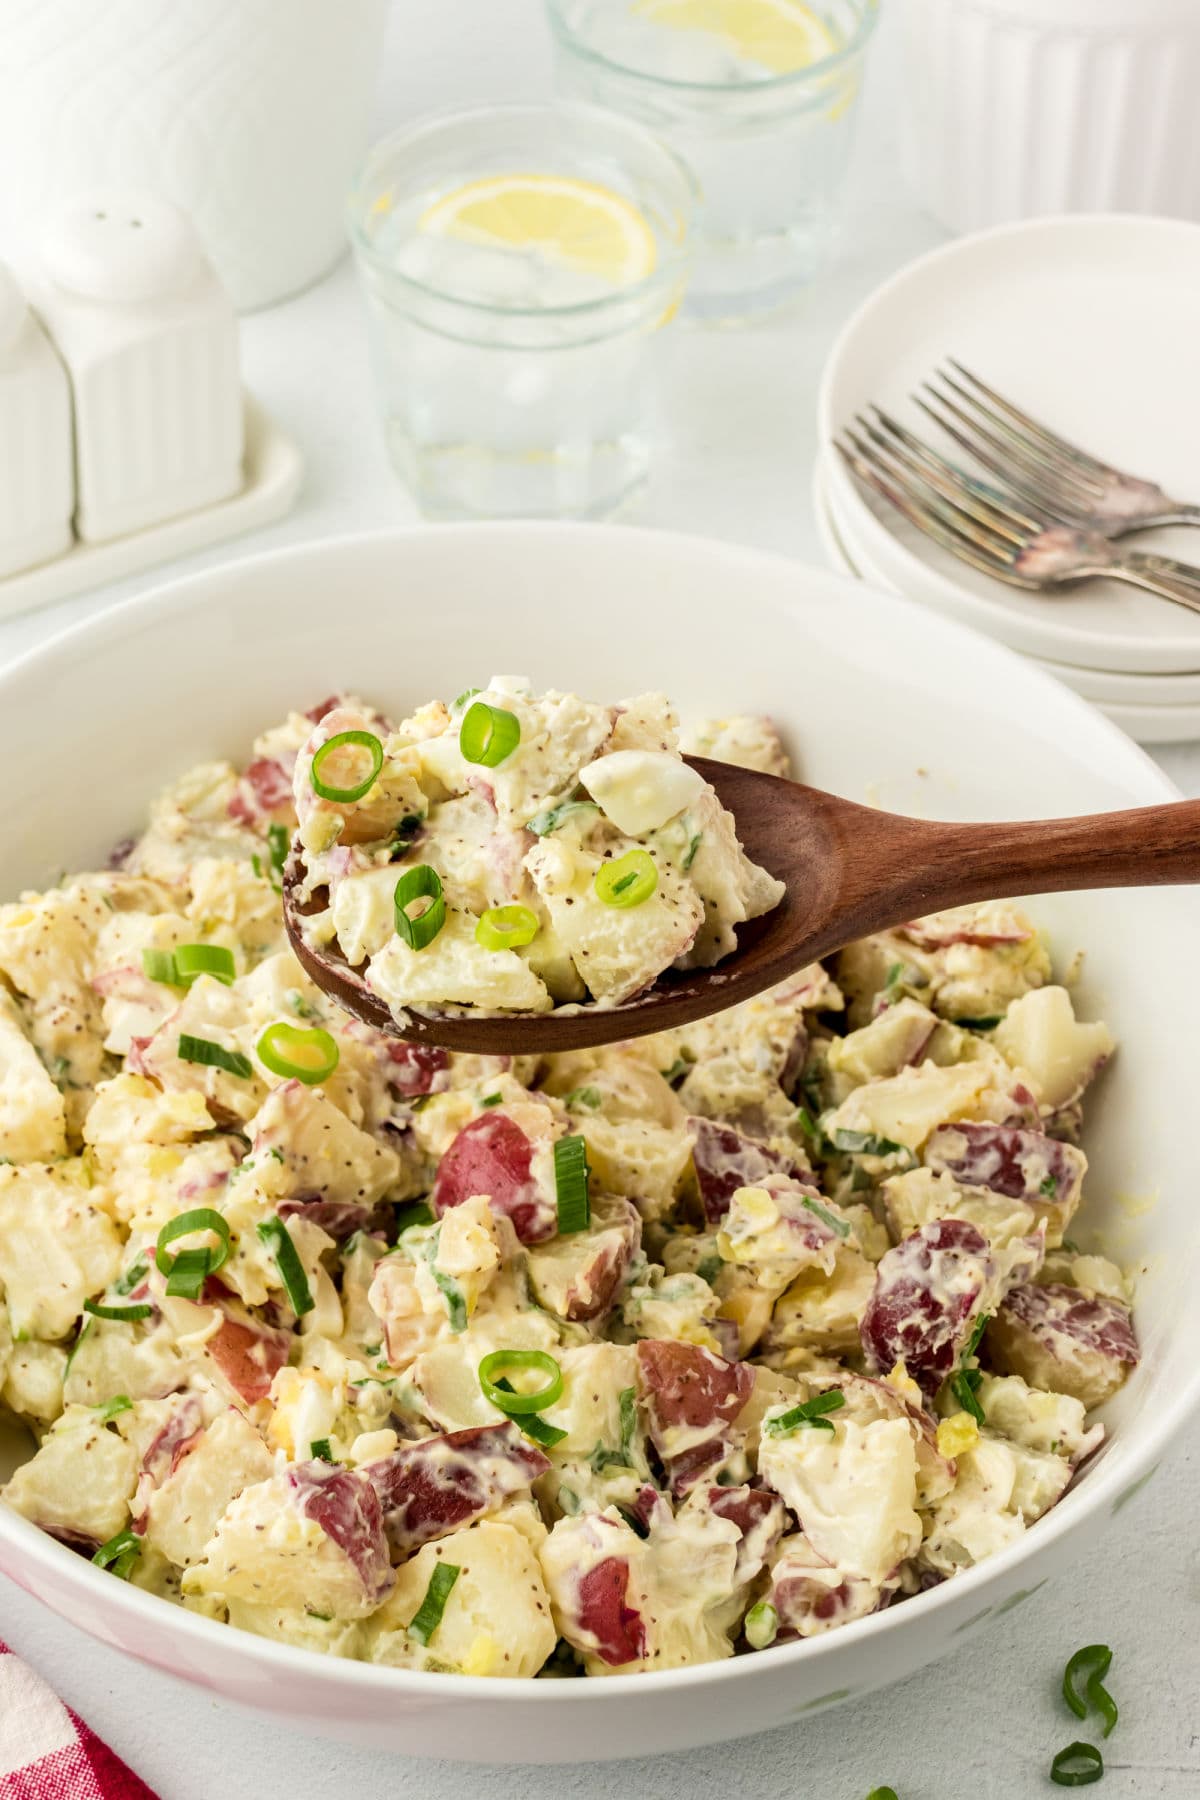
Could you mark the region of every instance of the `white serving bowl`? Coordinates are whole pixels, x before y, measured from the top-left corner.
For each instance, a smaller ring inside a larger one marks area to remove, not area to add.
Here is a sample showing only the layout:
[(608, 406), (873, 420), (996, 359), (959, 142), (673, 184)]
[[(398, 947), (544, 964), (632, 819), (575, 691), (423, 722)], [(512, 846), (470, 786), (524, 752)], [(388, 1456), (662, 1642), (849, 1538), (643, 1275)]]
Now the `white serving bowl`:
[[(1047, 815), (1170, 799), (1172, 788), (1139, 750), (1082, 701), (992, 642), (895, 597), (780, 559), (714, 542), (613, 527), (514, 524), (435, 528), (315, 544), (227, 565), (123, 605), (43, 646), (0, 674), (0, 761), (9, 773), (1, 802), (7, 892), (94, 864), (141, 821), (154, 790), (202, 757), (243, 755), (258, 728), (344, 684), (396, 708), (511, 670), (600, 697), (663, 687), (690, 713), (762, 709), (781, 721), (806, 778), (854, 798), (949, 817)], [(1123, 1046), (1093, 1099), (1086, 1145), (1094, 1160), (1084, 1234), (1145, 1271), (1138, 1294), (1143, 1363), (1110, 1410), (1113, 1438), (1075, 1489), (1015, 1547), (938, 1589), (819, 1639), (696, 1669), (586, 1681), (506, 1682), (415, 1673), (324, 1658), (219, 1626), (114, 1580), (0, 1506), (0, 1570), (102, 1641), (295, 1728), (407, 1752), (494, 1762), (572, 1762), (666, 1751), (769, 1729), (905, 1676), (978, 1632), (1101, 1537), (1114, 1508), (1153, 1471), (1200, 1395), (1199, 1250), (1193, 1202), (1193, 1070), (1181, 1041), (1200, 1011), (1194, 894), (1160, 890), (1038, 900), (1062, 962), (1086, 946), (1081, 1009), (1109, 1018)]]

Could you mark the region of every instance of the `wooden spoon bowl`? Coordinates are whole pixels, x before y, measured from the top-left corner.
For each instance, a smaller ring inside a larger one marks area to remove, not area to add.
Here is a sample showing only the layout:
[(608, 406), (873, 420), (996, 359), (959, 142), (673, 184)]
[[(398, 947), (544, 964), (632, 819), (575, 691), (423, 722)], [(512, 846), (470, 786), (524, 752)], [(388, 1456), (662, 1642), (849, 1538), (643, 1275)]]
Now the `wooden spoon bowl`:
[(801, 784), (705, 758), (687, 758), (733, 815), (747, 854), (787, 884), (784, 900), (772, 912), (739, 928), (737, 952), (711, 969), (665, 973), (647, 991), (619, 1006), (582, 1005), (532, 1015), (407, 1009), (401, 1022), (336, 949), (315, 950), (303, 937), (303, 916), (323, 905), (319, 897), (304, 907), (297, 897), (302, 872), (293, 852), (284, 874), (284, 918), (294, 953), (315, 983), (349, 1013), (389, 1036), (467, 1053), (521, 1055), (586, 1048), (677, 1027), (737, 1004), (857, 939), (951, 906), (1030, 893), (1200, 882), (1200, 799), (1071, 819), (985, 824), (922, 821), (878, 811)]

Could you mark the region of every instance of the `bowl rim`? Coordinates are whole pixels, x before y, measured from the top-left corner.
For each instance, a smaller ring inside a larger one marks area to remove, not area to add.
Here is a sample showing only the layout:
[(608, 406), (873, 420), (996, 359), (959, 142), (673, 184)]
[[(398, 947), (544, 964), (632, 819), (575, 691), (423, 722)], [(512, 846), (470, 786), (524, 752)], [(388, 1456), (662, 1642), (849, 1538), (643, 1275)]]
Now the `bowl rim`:
[[(778, 552), (696, 534), (641, 526), (555, 521), (487, 521), (412, 525), (321, 536), (263, 550), (161, 584), (54, 632), (0, 667), (0, 704), (7, 686), (64, 657), (86, 656), (88, 646), (120, 642), (223, 582), (288, 566), (312, 556), (387, 549), (430, 537), (517, 540), (581, 539), (629, 544), (631, 550), (724, 559), (749, 574), (757, 567), (787, 578), (799, 588), (806, 575), (842, 588), (866, 609), (901, 613), (926, 636), (936, 619), (936, 630), (994, 658), (1075, 720), (1105, 749), (1104, 772), (1128, 787), (1132, 804), (1179, 798), (1179, 789), (1145, 752), (1092, 706), (1013, 651), (957, 620), (940, 618), (914, 602)], [(1112, 1441), (1117, 1454), (1106, 1454), (1017, 1542), (935, 1587), (831, 1632), (742, 1656), (671, 1669), (559, 1682), (523, 1680), (504, 1686), (512, 1704), (564, 1705), (573, 1700), (591, 1706), (657, 1692), (735, 1683), (817, 1658), (829, 1649), (891, 1636), (907, 1621), (926, 1619), (994, 1586), (1012, 1567), (1037, 1561), (1107, 1503), (1110, 1511), (1155, 1471), (1188, 1416), (1200, 1408), (1200, 1361), (1185, 1382), (1179, 1383)], [(132, 1623), (146, 1622), (199, 1645), (277, 1671), (382, 1694), (406, 1692), (417, 1698), (496, 1700), (496, 1678), (460, 1675), (448, 1682), (444, 1675), (343, 1658), (239, 1630), (112, 1578), (0, 1501), (0, 1537), (59, 1581), (76, 1582)]]

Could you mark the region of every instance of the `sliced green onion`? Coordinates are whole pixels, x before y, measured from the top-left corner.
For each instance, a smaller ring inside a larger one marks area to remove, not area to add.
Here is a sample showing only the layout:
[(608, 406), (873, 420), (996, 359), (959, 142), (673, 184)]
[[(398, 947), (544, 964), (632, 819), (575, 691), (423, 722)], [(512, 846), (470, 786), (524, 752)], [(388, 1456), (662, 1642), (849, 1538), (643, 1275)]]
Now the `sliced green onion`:
[(466, 1330), (468, 1322), (468, 1314), (465, 1297), (458, 1283), (452, 1277), (433, 1267), (432, 1271), (434, 1280), (446, 1303), (451, 1331), (455, 1334), (459, 1334)]
[(568, 1434), (564, 1429), (553, 1426), (536, 1416), (525, 1416), (515, 1421), (519, 1426), (523, 1434), (545, 1448), (552, 1448), (563, 1440)]
[[(478, 1377), (481, 1389), (488, 1400), (508, 1416), (518, 1418), (543, 1411), (561, 1396), (563, 1389), (563, 1375), (559, 1363), (546, 1352), (537, 1350), (503, 1349), (487, 1354), (479, 1364)], [(533, 1369), (547, 1378), (544, 1386), (532, 1393), (523, 1393), (513, 1390), (507, 1382), (502, 1386), (501, 1381), (507, 1370)]]
[(1107, 1739), (1118, 1720), (1118, 1707), (1102, 1684), (1112, 1661), (1112, 1650), (1108, 1645), (1095, 1644), (1079, 1649), (1067, 1663), (1063, 1679), (1063, 1697), (1071, 1711), (1080, 1719), (1085, 1719), (1090, 1708), (1095, 1708), (1104, 1720), (1103, 1736)]
[(775, 1437), (787, 1435), (799, 1428), (812, 1428), (833, 1431), (834, 1427), (823, 1415), (841, 1409), (845, 1404), (845, 1397), (842, 1390), (834, 1388), (818, 1394), (811, 1399), (790, 1408), (782, 1414), (765, 1420), (763, 1428), (768, 1436)]
[(132, 1265), (112, 1284), (114, 1292), (121, 1295), (129, 1294), (144, 1280), (148, 1273), (148, 1265), (144, 1257), (138, 1257)]
[(447, 1601), (460, 1573), (460, 1567), (446, 1562), (438, 1562), (433, 1571), (422, 1603), (408, 1626), (408, 1634), (423, 1645), (427, 1645), (441, 1621)]
[(573, 1090), (564, 1097), (563, 1104), (569, 1111), (584, 1108), (592, 1110), (598, 1109), (602, 1104), (602, 1096), (600, 1090), (594, 1086), (586, 1085)]
[(94, 1565), (109, 1572), (121, 1579), (128, 1579), (142, 1549), (142, 1540), (130, 1528), (126, 1528), (109, 1540), (96, 1551), (91, 1559)]
[[(384, 763), (383, 745), (375, 734), (362, 730), (349, 730), (334, 735), (318, 748), (311, 761), (310, 782), (313, 790), (320, 798), (337, 803), (353, 803), (364, 797), (376, 780)], [(339, 787), (328, 784), (322, 779), (321, 772), (331, 755), (339, 749), (348, 746), (356, 746), (368, 751), (371, 763), (370, 771), (366, 778), (349, 787)]]
[(626, 1456), (630, 1456), (637, 1426), (636, 1389), (631, 1386), (620, 1391), (619, 1398), (619, 1413), (621, 1428), (621, 1447)]
[(304, 1268), (294, 1243), (284, 1223), (277, 1215), (257, 1224), (256, 1232), (260, 1240), (272, 1251), (290, 1306), (299, 1318), (313, 1310), (315, 1304)]
[[(156, 1243), (155, 1258), (158, 1271), (167, 1277), (166, 1293), (195, 1300), (199, 1298), (206, 1278), (224, 1264), (230, 1252), (230, 1234), (228, 1224), (221, 1214), (207, 1207), (183, 1212), (163, 1226)], [(167, 1253), (167, 1247), (180, 1238), (201, 1231), (213, 1232), (220, 1240), (218, 1248), (186, 1249), (172, 1259)]]
[(863, 1154), (883, 1157), (894, 1154), (912, 1155), (905, 1146), (885, 1137), (870, 1133), (838, 1128), (833, 1134), (832, 1143), (836, 1149), (847, 1154)]
[(485, 1109), (489, 1109), (502, 1103), (503, 1097), (501, 1093), (497, 1092), (484, 1096), (479, 1103), (481, 1108)]
[(553, 833), (571, 818), (582, 813), (599, 813), (599, 808), (596, 802), (588, 800), (570, 800), (540, 811), (527, 821), (525, 828), (538, 837)]
[(970, 1415), (978, 1425), (982, 1425), (986, 1423), (984, 1411), (977, 1398), (977, 1391), (982, 1379), (981, 1372), (977, 1369), (960, 1369), (951, 1376), (948, 1384), (951, 1394), (961, 1409)]
[(1040, 1183), (1038, 1193), (1047, 1197), (1052, 1197), (1056, 1194), (1058, 1186), (1058, 1178), (1051, 1173)]
[(817, 1217), (842, 1240), (848, 1238), (851, 1228), (849, 1222), (840, 1218), (828, 1208), (815, 1200), (805, 1197), (802, 1202), (805, 1208)]
[(191, 944), (178, 946), (174, 953), (175, 965), (181, 985), (188, 986), (202, 974), (209, 974), (226, 985), (232, 984), (236, 976), (236, 966), (232, 951), (221, 945)]
[(336, 1459), (333, 1455), (329, 1438), (325, 1437), (310, 1441), (310, 1453), (312, 1458), (330, 1463), (335, 1463)]
[(703, 1258), (697, 1266), (696, 1272), (699, 1277), (711, 1286), (720, 1275), (725, 1265), (720, 1255), (714, 1253)]
[(476, 943), (489, 952), (522, 947), (532, 942), (540, 928), (536, 914), (528, 907), (517, 903), (488, 909), (477, 921), (475, 932)]
[(520, 721), (512, 712), (483, 701), (474, 701), (463, 718), (459, 735), (459, 747), (464, 760), (477, 765), (496, 767), (518, 747), (521, 737)]
[(749, 1609), (744, 1619), (744, 1633), (748, 1643), (756, 1650), (766, 1649), (774, 1640), (778, 1630), (778, 1615), (776, 1610), (768, 1601), (760, 1601)]
[(681, 1055), (676, 1057), (670, 1067), (666, 1071), (661, 1071), (662, 1077), (670, 1085), (674, 1087), (689, 1075), (694, 1065), (687, 1057)]
[(1051, 1765), (1050, 1778), (1055, 1784), (1066, 1787), (1090, 1785), (1100, 1780), (1104, 1772), (1103, 1758), (1099, 1750), (1090, 1744), (1076, 1741), (1058, 1752)]
[(554, 1143), (554, 1167), (558, 1234), (569, 1235), (586, 1229), (590, 1225), (589, 1169), (585, 1139), (579, 1134), (568, 1134)]
[(219, 1068), (232, 1075), (249, 1079), (254, 1072), (249, 1059), (243, 1053), (230, 1051), (214, 1041), (181, 1033), (178, 1042), (178, 1057), (183, 1061)]
[(961, 1361), (965, 1362), (975, 1355), (987, 1328), (991, 1321), (991, 1314), (982, 1314), (977, 1318), (963, 1351)]
[(132, 1409), (133, 1402), (128, 1395), (120, 1394), (113, 1397), (107, 1402), (96, 1408), (98, 1422), (104, 1423), (121, 1413)]
[(688, 845), (680, 864), (681, 869), (685, 872), (691, 868), (701, 845), (703, 832), (697, 832), (690, 837)]
[(466, 706), (469, 701), (482, 691), (479, 687), (469, 687), (461, 692), (453, 701), (451, 711), (461, 712)]
[(807, 1107), (801, 1104), (797, 1106), (795, 1114), (795, 1121), (818, 1150), (824, 1142), (824, 1134), (811, 1113)]
[(603, 863), (596, 873), (593, 884), (596, 894), (606, 905), (626, 909), (640, 905), (650, 898), (658, 888), (658, 872), (654, 860), (647, 851), (636, 847), (619, 858)]
[(957, 1027), (975, 1031), (990, 1031), (1002, 1023), (1004, 1014), (973, 1017), (961, 1017), (953, 1019), (951, 1023)]
[(111, 1306), (88, 1299), (83, 1302), (83, 1310), (93, 1317), (117, 1322), (133, 1322), (150, 1316), (153, 1310), (151, 1305), (144, 1303), (134, 1303), (122, 1306)]
[(426, 1202), (415, 1202), (398, 1208), (395, 1215), (396, 1238), (400, 1237), (411, 1228), (428, 1225), (434, 1223), (434, 1214)]
[(281, 877), (290, 848), (290, 836), (286, 827), (278, 823), (271, 823), (267, 829), (267, 839), (269, 848), (271, 868), (276, 875)]
[(180, 985), (174, 954), (167, 950), (147, 948), (141, 952), (142, 969), (148, 979), (161, 984), (176, 986)]
[(337, 1043), (329, 1032), (321, 1027), (309, 1028), (296, 1027), (281, 1020), (266, 1026), (255, 1047), (258, 1060), (271, 1072), (285, 1078), (296, 1079), (306, 1085), (314, 1085), (326, 1080), (337, 1068), (340, 1054)]
[[(414, 951), (426, 947), (440, 932), (445, 922), (446, 908), (442, 883), (436, 871), (428, 865), (419, 865), (402, 875), (396, 885), (393, 898), (395, 925), (398, 934)], [(414, 917), (408, 910), (415, 902), (426, 898), (431, 902), (426, 909)]]
[(63, 1378), (64, 1384), (69, 1374), (77, 1354), (93, 1326), (92, 1318), (87, 1318), (83, 1322), (79, 1331), (68, 1353), (63, 1369)]

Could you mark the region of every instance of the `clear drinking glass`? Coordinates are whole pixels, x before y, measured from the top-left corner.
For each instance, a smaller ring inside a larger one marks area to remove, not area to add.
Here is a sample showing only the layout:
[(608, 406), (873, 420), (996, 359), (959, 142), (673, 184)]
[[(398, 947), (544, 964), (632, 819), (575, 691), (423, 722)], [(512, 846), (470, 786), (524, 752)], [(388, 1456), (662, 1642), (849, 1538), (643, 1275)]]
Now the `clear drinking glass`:
[(497, 107), (443, 116), (392, 135), (373, 149), (350, 198), (349, 227), (369, 308), (373, 361), (391, 459), (428, 514), (441, 517), (602, 516), (615, 508), (645, 476), (651, 454), (653, 353), (657, 331), (677, 312), (683, 288), (695, 186), (685, 166), (643, 128), (590, 107), (559, 105)]
[(789, 301), (810, 282), (826, 258), (837, 219), (839, 194), (851, 144), (865, 53), (878, 17), (878, 0), (547, 0), (561, 91), (615, 110), (652, 128), (689, 163), (701, 192), (685, 313), (714, 323), (746, 320)]

